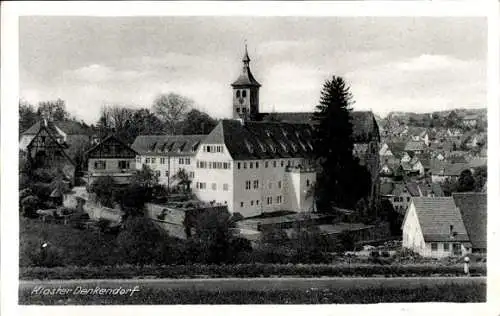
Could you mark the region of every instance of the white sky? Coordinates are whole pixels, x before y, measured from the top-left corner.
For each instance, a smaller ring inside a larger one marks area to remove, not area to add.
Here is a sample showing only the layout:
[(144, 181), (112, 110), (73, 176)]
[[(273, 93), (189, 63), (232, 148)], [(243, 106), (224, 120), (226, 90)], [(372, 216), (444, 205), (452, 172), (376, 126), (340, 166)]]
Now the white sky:
[(97, 119), (102, 104), (122, 104), (149, 107), (156, 94), (174, 92), (193, 98), (200, 109), (216, 117), (228, 117), (231, 113), (231, 83), (240, 73), (244, 39), (248, 42), (252, 70), (256, 78), (262, 85), (260, 99), (262, 111), (311, 111), (317, 103), (324, 80), (334, 75), (343, 76), (349, 82), (356, 101), (355, 109), (370, 109), (383, 116), (390, 111), (410, 111), (419, 112), (464, 107), (474, 108), (486, 106), (486, 86), (487, 18), (443, 17), (80, 17), (21, 17), (19, 26), (20, 36), (20, 97), (31, 102), (60, 98), (65, 99), (69, 112), (90, 123)]

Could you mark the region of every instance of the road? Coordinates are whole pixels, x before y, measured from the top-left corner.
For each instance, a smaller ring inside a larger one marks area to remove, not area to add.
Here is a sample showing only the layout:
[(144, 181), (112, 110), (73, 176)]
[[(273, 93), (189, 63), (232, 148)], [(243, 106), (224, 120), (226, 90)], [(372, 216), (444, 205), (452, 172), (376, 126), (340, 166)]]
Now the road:
[(399, 277), (389, 278), (381, 277), (359, 278), (332, 277), (310, 278), (282, 277), (284, 278), (246, 278), (188, 279), (132, 279), (54, 280), (20, 280), (19, 285), (19, 291), (29, 290), (36, 287), (53, 288), (73, 288), (78, 286), (88, 288), (96, 287), (105, 288), (131, 287), (138, 286), (142, 288), (157, 289), (189, 289), (219, 291), (244, 290), (301, 289), (318, 289), (327, 288), (331, 289), (340, 288), (347, 289), (359, 288), (382, 287), (386, 288), (395, 287), (414, 288), (422, 286), (443, 285), (475, 285), (486, 284), (486, 277), (414, 277), (407, 278)]

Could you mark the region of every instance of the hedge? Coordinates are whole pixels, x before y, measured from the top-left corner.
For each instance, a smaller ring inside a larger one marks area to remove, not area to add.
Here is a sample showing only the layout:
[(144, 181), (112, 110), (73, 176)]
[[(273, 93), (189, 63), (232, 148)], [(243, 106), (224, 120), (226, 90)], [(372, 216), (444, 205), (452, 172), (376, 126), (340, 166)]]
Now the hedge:
[[(154, 278), (188, 278), (209, 277), (213, 278), (232, 277), (243, 277), (247, 278), (258, 277), (289, 276), (304, 277), (318, 277), (322, 276), (337, 277), (363, 277), (376, 276), (399, 277), (448, 276), (458, 276), (463, 275), (463, 265), (416, 264), (408, 265), (393, 264), (389, 265), (363, 264), (342, 264), (338, 265), (320, 264), (245, 264), (223, 265), (210, 265), (195, 264), (191, 265), (156, 265), (136, 266), (132, 265), (114, 266), (72, 266), (47, 268), (43, 267), (20, 267), (20, 279), (95, 279), (108, 278), (112, 279), (153, 277)], [(469, 271), (473, 275), (486, 276), (486, 264), (472, 264)]]

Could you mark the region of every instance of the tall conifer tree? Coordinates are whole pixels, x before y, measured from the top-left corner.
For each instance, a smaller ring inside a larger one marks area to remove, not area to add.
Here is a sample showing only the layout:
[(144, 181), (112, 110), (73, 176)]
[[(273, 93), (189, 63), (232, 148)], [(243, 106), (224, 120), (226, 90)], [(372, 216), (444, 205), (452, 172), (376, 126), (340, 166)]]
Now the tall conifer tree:
[(332, 204), (341, 207), (352, 208), (357, 200), (352, 193), (353, 174), (349, 171), (357, 164), (352, 155), (354, 146), (352, 135), (353, 127), (350, 121), (351, 106), (354, 102), (350, 89), (342, 77), (335, 76), (324, 83), (319, 104), (313, 115), (315, 125), (313, 137), (315, 154), (321, 168), (318, 177), (316, 197), (319, 210), (328, 210)]

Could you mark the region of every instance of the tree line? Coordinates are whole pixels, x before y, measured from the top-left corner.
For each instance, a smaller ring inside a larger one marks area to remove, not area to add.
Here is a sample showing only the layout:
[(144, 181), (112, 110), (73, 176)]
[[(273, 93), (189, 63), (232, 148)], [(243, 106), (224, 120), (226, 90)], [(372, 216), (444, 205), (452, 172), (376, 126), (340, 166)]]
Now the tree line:
[(197, 109), (195, 103), (190, 99), (175, 93), (157, 95), (150, 107), (140, 107), (124, 104), (112, 104), (103, 106), (96, 124), (89, 124), (75, 117), (67, 110), (65, 101), (60, 99), (40, 102), (35, 106), (23, 100), (19, 101), (19, 130), (21, 134), (46, 115), (55, 121), (72, 121), (79, 124), (83, 127), (90, 128), (92, 132), (102, 137), (110, 133), (114, 134), (127, 144), (131, 144), (138, 135), (157, 135), (168, 134), (172, 135), (185, 134), (208, 134), (218, 122), (208, 114)]

